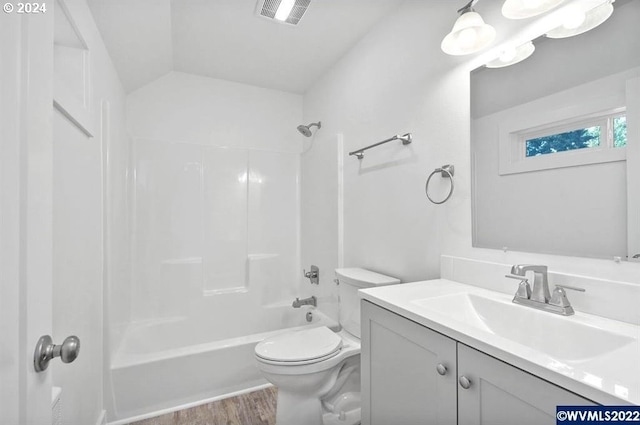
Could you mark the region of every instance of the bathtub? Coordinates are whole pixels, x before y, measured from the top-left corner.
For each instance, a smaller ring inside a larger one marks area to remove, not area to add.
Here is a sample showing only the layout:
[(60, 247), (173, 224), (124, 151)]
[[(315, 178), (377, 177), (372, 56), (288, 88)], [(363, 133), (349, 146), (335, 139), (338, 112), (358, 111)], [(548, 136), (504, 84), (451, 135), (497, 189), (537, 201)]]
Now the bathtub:
[[(308, 307), (294, 309), (290, 306), (261, 308), (257, 313), (231, 323), (215, 324), (210, 321), (181, 318), (129, 325), (111, 364), (111, 381), (114, 412), (111, 424), (122, 424), (222, 398), (268, 385), (255, 364), (254, 348), (257, 343), (266, 338), (283, 332), (308, 327), (327, 326), (335, 330), (340, 326), (319, 311)], [(307, 313), (311, 313), (311, 322), (307, 322)], [(243, 333), (252, 328), (253, 333), (249, 335)]]

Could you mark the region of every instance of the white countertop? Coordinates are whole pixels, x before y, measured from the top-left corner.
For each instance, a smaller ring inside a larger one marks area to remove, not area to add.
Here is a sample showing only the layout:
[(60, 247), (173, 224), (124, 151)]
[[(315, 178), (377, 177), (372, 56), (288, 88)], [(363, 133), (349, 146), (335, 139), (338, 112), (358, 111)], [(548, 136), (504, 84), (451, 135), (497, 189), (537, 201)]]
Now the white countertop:
[[(607, 405), (633, 404), (640, 405), (640, 326), (578, 312), (574, 316), (565, 317), (557, 316), (562, 320), (574, 320), (591, 327), (603, 329), (635, 340), (615, 350), (594, 357), (571, 361), (560, 360), (545, 353), (467, 323), (464, 319), (423, 307), (414, 301), (465, 293), (486, 297), (500, 302), (511, 303), (512, 296), (481, 288), (444, 279), (432, 280), (368, 289), (358, 291), (362, 298), (431, 329), (562, 387), (597, 403)], [(539, 314), (552, 314), (541, 310)], [(566, 338), (570, 341), (572, 336), (567, 334)], [(527, 330), (525, 326), (522, 330), (526, 335)], [(555, 329), (548, 329), (549, 334)], [(517, 306), (526, 309), (531, 307)]]

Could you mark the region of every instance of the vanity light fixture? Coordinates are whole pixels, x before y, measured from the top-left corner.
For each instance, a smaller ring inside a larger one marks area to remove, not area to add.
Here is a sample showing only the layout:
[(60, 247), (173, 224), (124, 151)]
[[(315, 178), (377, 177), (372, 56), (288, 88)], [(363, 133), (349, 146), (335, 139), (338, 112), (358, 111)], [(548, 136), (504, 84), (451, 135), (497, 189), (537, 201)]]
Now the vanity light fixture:
[(565, 0), (506, 0), (502, 7), (502, 15), (509, 19), (524, 19), (539, 15), (551, 10), (561, 4)]
[(578, 6), (574, 4), (566, 9), (564, 12), (564, 21), (562, 27), (568, 30), (574, 30), (579, 27), (585, 22), (586, 18), (586, 13), (583, 9)]
[(612, 15), (614, 8), (612, 4), (614, 0), (609, 0), (585, 12), (582, 10), (569, 8), (566, 16), (565, 23), (559, 27), (547, 32), (546, 36), (550, 38), (565, 38), (575, 36), (586, 32), (598, 26), (604, 22)]
[(485, 48), (495, 39), (496, 33), (495, 29), (491, 26), (485, 23), (481, 16), (472, 8), (479, 0), (472, 0), (458, 11), (459, 15), (451, 31), (443, 40), (441, 44), (441, 49), (446, 53), (450, 55), (465, 55), (477, 52)]
[(535, 49), (533, 42), (529, 41), (517, 47), (511, 47), (504, 49), (498, 58), (486, 64), (486, 68), (500, 68), (509, 66), (520, 62), (526, 59), (534, 53)]

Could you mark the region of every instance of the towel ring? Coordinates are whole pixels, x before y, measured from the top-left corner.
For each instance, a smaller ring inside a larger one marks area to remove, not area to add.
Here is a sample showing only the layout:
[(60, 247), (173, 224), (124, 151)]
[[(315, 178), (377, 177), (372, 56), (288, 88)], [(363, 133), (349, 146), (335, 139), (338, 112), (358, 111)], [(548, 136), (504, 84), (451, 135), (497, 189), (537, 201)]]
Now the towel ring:
[[(444, 165), (440, 168), (436, 168), (428, 177), (425, 186), (425, 192), (428, 199), (434, 204), (442, 204), (446, 202), (452, 196), (454, 189), (454, 183), (453, 179), (454, 171), (454, 166), (449, 164), (448, 165)], [(450, 190), (448, 194), (444, 200), (440, 201), (434, 201), (430, 196), (428, 192), (430, 181), (433, 176), (440, 171), (442, 177), (448, 177), (451, 185)]]

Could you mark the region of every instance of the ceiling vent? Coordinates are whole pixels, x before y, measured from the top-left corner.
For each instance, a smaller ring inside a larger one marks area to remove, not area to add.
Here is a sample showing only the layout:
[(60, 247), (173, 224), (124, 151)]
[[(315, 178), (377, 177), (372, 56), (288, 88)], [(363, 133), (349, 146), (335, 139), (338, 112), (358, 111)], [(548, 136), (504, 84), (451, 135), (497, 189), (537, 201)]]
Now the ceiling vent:
[(309, 5), (311, 0), (295, 0), (294, 4), (285, 20), (276, 19), (276, 14), (282, 2), (286, 4), (287, 0), (258, 0), (257, 4), (256, 13), (260, 16), (280, 23), (284, 23), (292, 25), (297, 25), (304, 15)]

